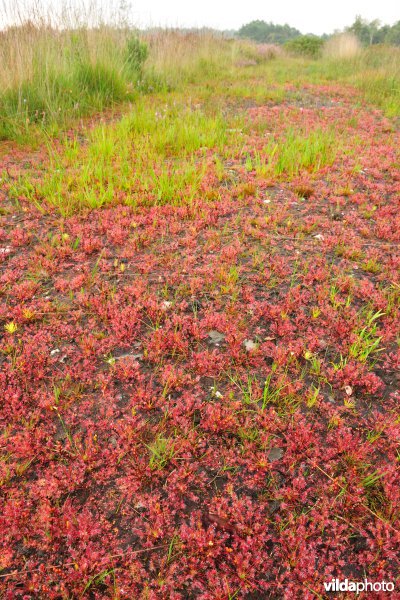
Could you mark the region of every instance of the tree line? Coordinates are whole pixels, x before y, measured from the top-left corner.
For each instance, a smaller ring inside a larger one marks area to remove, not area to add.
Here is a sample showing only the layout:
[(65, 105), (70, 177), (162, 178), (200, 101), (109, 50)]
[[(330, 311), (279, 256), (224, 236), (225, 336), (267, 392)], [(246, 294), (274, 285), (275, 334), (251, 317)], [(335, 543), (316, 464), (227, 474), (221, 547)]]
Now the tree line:
[[(307, 38), (310, 47), (318, 47), (318, 39), (323, 43), (329, 36), (326, 34), (319, 36), (312, 34), (303, 35), (299, 30), (286, 24), (280, 25), (260, 20), (255, 20), (244, 25), (238, 30), (237, 35), (242, 38), (251, 39), (259, 43), (276, 44), (280, 45), (287, 44), (295, 45), (294, 40), (303, 38)], [(357, 15), (352, 25), (343, 30), (354, 34), (364, 46), (379, 44), (400, 45), (400, 20), (392, 25), (382, 25), (379, 20), (368, 21)]]

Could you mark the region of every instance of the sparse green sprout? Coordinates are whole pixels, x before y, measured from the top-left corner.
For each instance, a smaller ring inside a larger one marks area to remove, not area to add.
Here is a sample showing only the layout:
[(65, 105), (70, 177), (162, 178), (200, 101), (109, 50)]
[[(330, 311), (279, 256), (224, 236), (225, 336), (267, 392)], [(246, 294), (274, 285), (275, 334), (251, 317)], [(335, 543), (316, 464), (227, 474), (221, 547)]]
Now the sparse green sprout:
[(364, 262), (362, 266), (365, 271), (375, 274), (380, 272), (381, 271), (381, 267), (377, 260), (373, 258), (370, 258), (370, 259), (365, 262)]
[(62, 389), (61, 391), (61, 387), (55, 385), (53, 386), (53, 390), (54, 400), (55, 406), (58, 406), (60, 400)]
[(366, 436), (369, 443), (371, 443), (371, 444), (378, 440), (382, 435), (382, 431), (377, 431), (372, 429), (367, 432), (367, 436)]
[(90, 594), (89, 590), (98, 586), (101, 586), (108, 577), (113, 576), (115, 581), (115, 569), (110, 569), (108, 570), (106, 569), (91, 577), (87, 582), (84, 587), (80, 596), (78, 597), (82, 598), (86, 596), (87, 592)]
[(307, 408), (311, 408), (317, 403), (319, 394), (320, 388), (316, 388), (312, 387), (309, 393), (307, 400)]
[(354, 409), (356, 405), (355, 401), (353, 399), (345, 397), (343, 401), (344, 406), (349, 409)]
[(35, 313), (33, 310), (26, 308), (27, 309), (23, 309), (22, 314), (25, 320), (31, 320), (35, 317)]
[(335, 371), (343, 370), (347, 364), (348, 363), (348, 359), (347, 357), (343, 357), (341, 353), (340, 356), (340, 358), (338, 362), (333, 362), (331, 363)]
[(175, 443), (172, 439), (163, 437), (160, 433), (156, 438), (152, 444), (146, 445), (150, 453), (150, 459), (149, 464), (151, 470), (158, 470), (163, 469), (174, 456), (176, 453), (175, 447)]
[(331, 304), (336, 308), (340, 305), (340, 303), (337, 299), (337, 297), (339, 293), (339, 289), (334, 285), (332, 285), (330, 289), (329, 296)]
[(253, 166), (253, 162), (251, 157), (249, 153), (246, 157), (245, 163), (245, 167), (247, 172), (251, 172), (252, 171), (254, 167)]
[(367, 488), (375, 486), (378, 481), (382, 478), (383, 474), (384, 473), (379, 473), (377, 470), (372, 473), (364, 478), (361, 483), (362, 483), (363, 487)]
[(378, 207), (375, 205), (370, 208), (369, 209), (366, 205), (361, 208), (361, 213), (365, 218), (370, 219), (371, 219)]
[(18, 329), (18, 325), (14, 322), (13, 321), (6, 323), (4, 326), (5, 331), (10, 334), (14, 334)]
[(320, 375), (321, 369), (321, 362), (319, 358), (316, 355), (309, 351), (305, 351), (304, 356), (305, 360), (309, 363), (311, 373), (315, 374), (316, 375)]
[(252, 443), (256, 442), (259, 437), (260, 433), (258, 428), (239, 428), (238, 430), (238, 434), (242, 442), (248, 441), (248, 442)]
[(215, 171), (219, 182), (223, 181), (225, 174), (225, 169), (224, 164), (220, 157), (217, 155), (214, 156), (215, 167)]
[(273, 369), (266, 379), (264, 385), (263, 393), (262, 398), (262, 407), (261, 405), (262, 410), (266, 410), (265, 409), (269, 403), (277, 403), (281, 397), (281, 393), (284, 386), (282, 385), (279, 387), (274, 387), (272, 384), (272, 377), (276, 369), (276, 364), (275, 369), (273, 364)]
[(367, 313), (367, 325), (362, 329), (355, 332), (356, 336), (356, 340), (351, 345), (349, 349), (349, 356), (361, 362), (366, 362), (372, 356), (384, 350), (379, 347), (382, 337), (377, 337), (377, 325), (376, 321), (386, 313), (379, 311), (374, 314), (371, 312)]
[(110, 354), (105, 357), (105, 362), (111, 366), (114, 366), (116, 362), (116, 358), (111, 354)]
[(179, 536), (175, 535), (174, 535), (171, 540), (168, 548), (167, 559), (167, 564), (169, 564), (174, 558), (178, 553), (174, 551), (176, 546), (179, 546), (179, 542), (180, 540)]

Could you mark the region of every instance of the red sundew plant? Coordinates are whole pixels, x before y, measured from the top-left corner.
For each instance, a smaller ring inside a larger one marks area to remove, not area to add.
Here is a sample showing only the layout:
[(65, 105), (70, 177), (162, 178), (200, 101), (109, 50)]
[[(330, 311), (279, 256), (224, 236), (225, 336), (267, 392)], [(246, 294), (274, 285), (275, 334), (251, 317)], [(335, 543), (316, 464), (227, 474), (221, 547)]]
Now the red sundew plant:
[[(399, 581), (399, 530), (398, 410), (400, 298), (398, 131), (390, 131), (381, 112), (354, 106), (354, 91), (336, 86), (305, 86), (299, 101), (299, 89), (287, 86), (288, 98), (279, 106), (240, 107), (242, 122), (236, 140), (228, 138), (226, 150), (207, 148), (195, 157), (203, 164), (203, 177), (192, 202), (149, 206), (150, 193), (142, 206), (117, 204), (62, 217), (50, 207), (42, 213), (21, 197), (18, 208), (7, 195), (2, 200), (0, 236), (0, 447), (1, 515), (0, 591), (3, 598), (111, 598), (192, 599), (325, 598), (323, 583), (335, 579)], [(301, 153), (311, 135), (316, 145), (315, 163), (306, 160), (290, 173), (282, 148), (291, 141)], [(10, 154), (4, 163), (12, 174), (22, 157)], [(120, 189), (115, 194), (124, 199), (128, 191)], [(18, 228), (14, 216), (24, 220)]]

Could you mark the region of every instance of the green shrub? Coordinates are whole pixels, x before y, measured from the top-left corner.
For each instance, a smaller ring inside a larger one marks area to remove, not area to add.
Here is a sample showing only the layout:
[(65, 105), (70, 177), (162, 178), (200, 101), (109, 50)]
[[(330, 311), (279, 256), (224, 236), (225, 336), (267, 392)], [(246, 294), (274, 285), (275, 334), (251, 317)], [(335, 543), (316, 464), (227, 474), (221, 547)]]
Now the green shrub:
[(321, 54), (324, 43), (323, 39), (313, 35), (303, 35), (287, 42), (284, 47), (291, 53), (298, 55), (310, 57), (314, 58), (318, 58)]

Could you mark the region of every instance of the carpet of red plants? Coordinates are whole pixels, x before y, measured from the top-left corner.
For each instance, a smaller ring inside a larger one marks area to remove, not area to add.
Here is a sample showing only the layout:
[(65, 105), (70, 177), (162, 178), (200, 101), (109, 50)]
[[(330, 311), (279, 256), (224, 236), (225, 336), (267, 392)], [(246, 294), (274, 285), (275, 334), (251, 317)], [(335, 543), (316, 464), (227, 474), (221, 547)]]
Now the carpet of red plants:
[[(308, 91), (308, 101), (247, 108), (249, 153), (264, 146), (266, 131), (277, 133), (282, 123), (336, 128), (350, 151), (338, 153), (333, 165), (286, 180), (261, 177), (245, 167), (243, 155), (226, 165), (226, 177), (218, 179), (212, 157), (197, 200), (190, 206), (114, 206), (62, 218), (51, 208), (44, 214), (22, 199), (17, 209), (3, 186), (0, 219), (0, 429), (1, 433), (0, 594), (4, 599), (79, 598), (215, 599), (325, 598), (323, 583), (331, 578), (398, 582), (399, 572), (399, 344), (400, 132), (377, 109), (353, 106), (351, 95), (322, 88)], [(24, 167), (24, 153), (10, 150), (1, 159), (0, 170), (12, 175)], [(363, 358), (357, 344), (369, 339), (378, 340), (375, 350)]]

